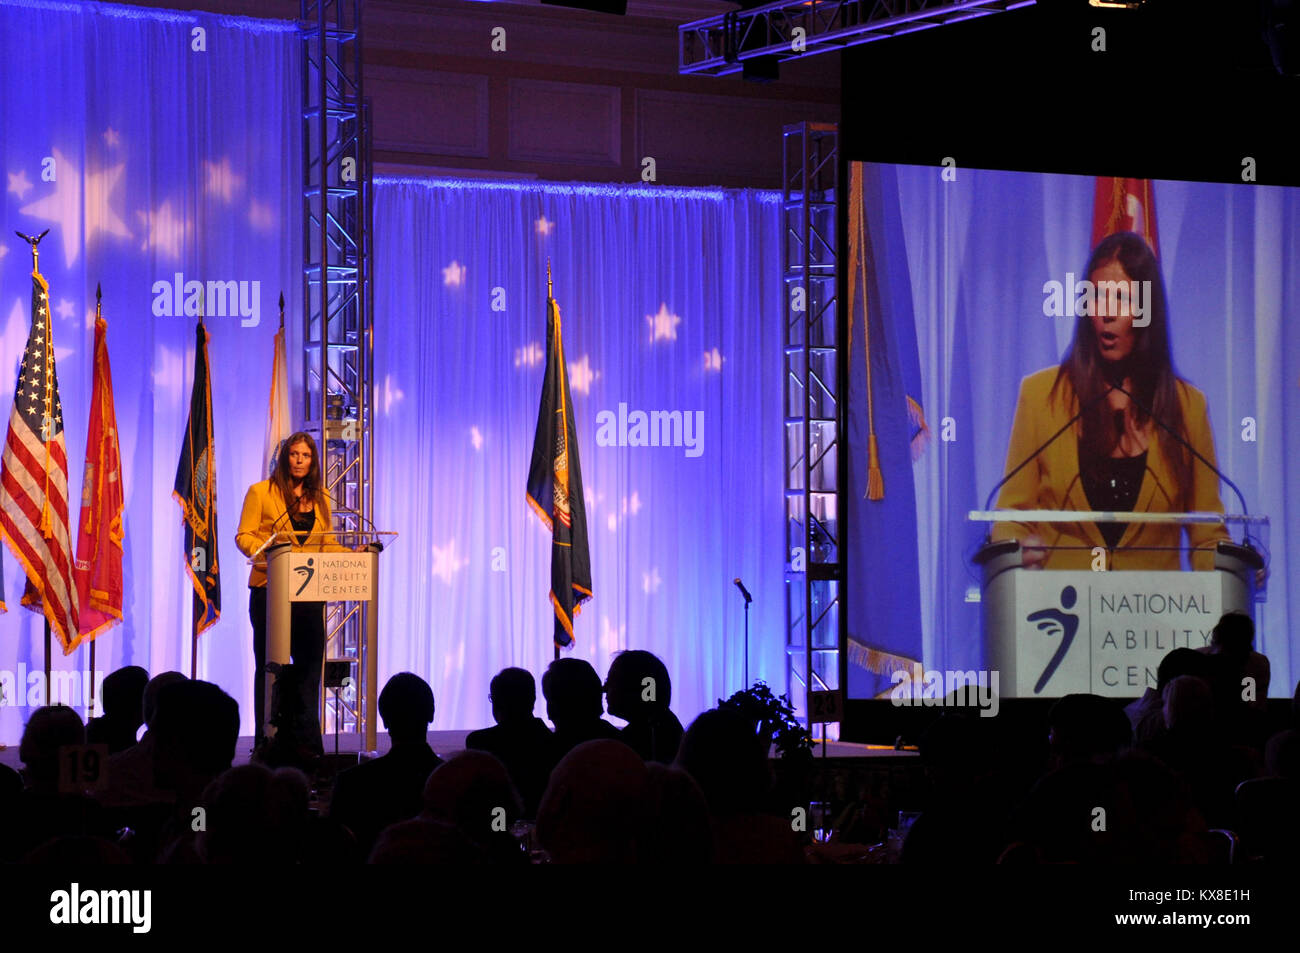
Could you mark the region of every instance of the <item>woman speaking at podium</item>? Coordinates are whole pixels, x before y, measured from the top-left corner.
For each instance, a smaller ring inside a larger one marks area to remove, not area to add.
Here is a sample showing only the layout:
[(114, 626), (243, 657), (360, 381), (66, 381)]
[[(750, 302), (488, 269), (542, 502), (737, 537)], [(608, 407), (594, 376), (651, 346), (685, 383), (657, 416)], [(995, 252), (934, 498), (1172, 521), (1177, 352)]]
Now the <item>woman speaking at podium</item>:
[[(298, 551), (344, 551), (331, 532), (331, 511), (322, 478), (317, 446), (311, 435), (297, 431), (282, 443), (275, 469), (269, 479), (253, 484), (246, 493), (236, 539), (237, 547), (250, 558), (277, 533)], [(323, 752), (318, 719), (319, 689), (325, 646), (324, 602), (294, 602), (291, 607), (291, 658), (301, 682), (301, 710), (300, 740), (318, 754)], [(267, 574), (265, 553), (258, 553), (251, 570), (249, 612), (253, 628), (255, 663), (254, 696), (256, 745), (265, 741), (264, 687), (267, 615)]]
[[(1158, 263), (1149, 245), (1135, 232), (1118, 232), (1103, 239), (1089, 257), (1086, 276), (1095, 292), (1092, 306), (1080, 309), (1072, 344), (1059, 366), (1033, 373), (1022, 381), (1007, 454), (1006, 473), (1029, 461), (1001, 487), (997, 508), (1151, 512), (1223, 511), (1217, 473), (1190, 452), (1189, 446), (1217, 468), (1205, 395), (1175, 373), (1171, 357), (1167, 302)], [(1222, 524), (1083, 522), (1071, 523), (997, 523), (992, 538), (1020, 540), (1024, 566), (1054, 569), (1092, 569), (1095, 546), (1106, 550), (1106, 569), (1178, 570), (1185, 531), (1193, 570), (1212, 570), (1215, 543), (1229, 538)], [(1131, 301), (1129, 290), (1136, 290), (1142, 297)], [(1053, 439), (1077, 414), (1079, 419)]]

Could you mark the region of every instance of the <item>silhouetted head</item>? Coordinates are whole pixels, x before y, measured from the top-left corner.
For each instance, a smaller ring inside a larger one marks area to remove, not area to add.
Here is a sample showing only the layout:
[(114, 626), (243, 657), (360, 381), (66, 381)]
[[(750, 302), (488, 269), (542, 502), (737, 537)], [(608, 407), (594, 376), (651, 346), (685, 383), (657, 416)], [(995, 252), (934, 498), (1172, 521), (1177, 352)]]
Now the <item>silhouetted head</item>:
[(491, 860), (487, 852), (475, 844), (451, 824), (421, 818), (393, 824), (380, 833), (368, 858), (368, 864), (435, 865), (460, 866), (490, 864)]
[(642, 864), (707, 864), (712, 861), (713, 849), (712, 828), (707, 801), (695, 780), (683, 770), (658, 763), (646, 763), (647, 776), (646, 799), (647, 824), (638, 853), (638, 862)]
[(210, 781), (229, 768), (233, 760), (239, 732), (239, 705), (217, 685), (204, 681), (186, 680), (164, 685), (159, 691), (151, 729), (154, 740), (155, 781), (160, 787), (197, 797)]
[(1175, 678), (1185, 675), (1208, 678), (1210, 671), (1210, 665), (1204, 654), (1186, 647), (1173, 649), (1162, 658), (1157, 669), (1157, 690), (1163, 693), (1164, 688)]
[(753, 813), (762, 808), (771, 784), (768, 762), (769, 745), (758, 735), (755, 723), (739, 712), (727, 709), (715, 709), (701, 713), (685, 732), (675, 765), (684, 770), (696, 781), (715, 815)]
[(146, 685), (143, 692), (143, 713), (144, 723), (147, 727), (152, 727), (156, 714), (158, 694), (165, 686), (189, 680), (181, 672), (169, 671), (153, 677)]
[(1206, 680), (1194, 676), (1184, 675), (1172, 680), (1163, 691), (1165, 724), (1168, 729), (1185, 734), (1201, 734), (1210, 730), (1214, 720), (1214, 710), (1213, 693), (1210, 685)]
[(111, 673), (105, 677), (102, 686), (102, 708), (104, 716), (137, 729), (144, 722), (143, 707), (143, 696), (144, 690), (149, 681), (148, 671), (138, 666), (126, 666)]
[(260, 862), (291, 863), (296, 859), (297, 840), (307, 822), (310, 786), (305, 774), (294, 768), (281, 768), (273, 772), (261, 764), (251, 763), (229, 769), (213, 781), (204, 792), (203, 803), (206, 812), (205, 831), (198, 843), (199, 852), (206, 862), (215, 864)]
[(1245, 612), (1233, 611), (1224, 614), (1214, 628), (1211, 639), (1212, 651), (1229, 657), (1232, 661), (1242, 664), (1247, 660), (1253, 647), (1255, 631), (1253, 620)]
[(397, 743), (426, 740), (428, 728), (435, 716), (435, 699), (431, 688), (425, 680), (413, 673), (405, 672), (392, 676), (385, 685), (378, 698), (378, 710), (392, 741)]
[(518, 844), (509, 831), (522, 812), (522, 804), (505, 767), (496, 757), (485, 752), (469, 750), (452, 757), (431, 773), (424, 787), (422, 817), (451, 824), (477, 844), (488, 849), (495, 855), (521, 855)]
[(658, 711), (668, 710), (671, 700), (671, 684), (668, 672), (662, 661), (650, 652), (642, 650), (628, 650), (615, 655), (608, 672), (605, 687), (609, 713), (630, 722), (647, 717)]
[(949, 710), (945, 712), (926, 729), (920, 740), (919, 751), (924, 767), (936, 786), (948, 790), (970, 784), (988, 774), (994, 768), (994, 759), (989, 748), (989, 720)]
[(25, 727), (20, 744), (19, 757), (23, 763), (29, 783), (35, 786), (57, 784), (59, 768), (59, 751), (61, 747), (85, 744), (85, 727), (79, 714), (71, 708), (63, 705), (41, 707), (33, 712)]
[(1063, 697), (1053, 705), (1049, 713), (1049, 744), (1053, 758), (1057, 764), (1115, 754), (1128, 747), (1132, 740), (1132, 727), (1122, 708), (1112, 700), (1092, 694), (1071, 694)]
[(562, 759), (553, 771), (538, 811), (536, 833), (540, 844), (556, 863), (635, 863), (645, 820), (647, 768), (638, 754), (620, 741), (602, 739), (580, 743)]
[(523, 668), (510, 667), (499, 672), (490, 682), (490, 699), (494, 720), (498, 723), (506, 723), (526, 720), (532, 717), (536, 699), (536, 685), (533, 675)]
[(547, 703), (548, 717), (559, 731), (565, 726), (587, 722), (601, 718), (603, 713), (601, 681), (593, 667), (583, 659), (567, 658), (552, 661), (542, 679), (542, 690)]

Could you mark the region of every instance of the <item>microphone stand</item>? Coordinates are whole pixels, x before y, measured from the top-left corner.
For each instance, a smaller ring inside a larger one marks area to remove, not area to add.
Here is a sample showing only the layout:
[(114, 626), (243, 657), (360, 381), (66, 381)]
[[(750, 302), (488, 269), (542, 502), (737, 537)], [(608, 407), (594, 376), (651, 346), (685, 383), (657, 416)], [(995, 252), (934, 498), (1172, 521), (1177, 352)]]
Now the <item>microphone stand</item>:
[(743, 665), (744, 681), (741, 689), (746, 691), (750, 687), (748, 675), (749, 645), (749, 611), (752, 597), (738, 576), (734, 580), (734, 584), (743, 596), (745, 613), (744, 630), (744, 661)]

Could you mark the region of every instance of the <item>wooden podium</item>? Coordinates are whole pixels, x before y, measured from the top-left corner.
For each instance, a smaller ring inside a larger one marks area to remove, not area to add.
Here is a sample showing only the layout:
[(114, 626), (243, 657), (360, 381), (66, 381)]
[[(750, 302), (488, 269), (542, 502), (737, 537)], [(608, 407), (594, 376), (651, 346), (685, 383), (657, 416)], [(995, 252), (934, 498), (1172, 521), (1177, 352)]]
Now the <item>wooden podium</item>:
[[(1256, 571), (1264, 566), (1259, 553), (1248, 545), (1218, 542), (1212, 571), (1130, 571), (1044, 570), (1023, 567), (1020, 542), (1010, 540), (987, 543), (974, 555), (973, 562), (981, 568), (981, 621), (989, 668), (999, 673), (1001, 696), (1010, 698), (1057, 697), (1078, 692), (1117, 697), (1136, 697), (1156, 684), (1156, 669), (1161, 659), (1175, 647), (1201, 648), (1209, 644), (1211, 632), (1223, 613), (1238, 610), (1254, 616)], [(998, 522), (1111, 521), (1159, 520), (1173, 522), (1234, 521), (1219, 514), (1089, 513), (1045, 510), (1028, 518), (1025, 511), (991, 511), (971, 514), (971, 518)], [(1250, 522), (1267, 524), (1266, 518), (1249, 518)]]
[(347, 602), (359, 604), (362, 632), (357, 668), (359, 677), (358, 694), (363, 750), (374, 751), (377, 743), (378, 651), (378, 580), (379, 558), (383, 548), (380, 540), (395, 537), (397, 533), (349, 533), (335, 530), (332, 535), (337, 539), (352, 538), (368, 548), (362, 551), (325, 552), (294, 549), (286, 535), (274, 537), (264, 549), (267, 568), (267, 614), (265, 662), (269, 673), (265, 681), (264, 711), (269, 723), (258, 728), (261, 735), (272, 736), (275, 730), (270, 726), (273, 673), (290, 662), (291, 628), (291, 607), (294, 602)]

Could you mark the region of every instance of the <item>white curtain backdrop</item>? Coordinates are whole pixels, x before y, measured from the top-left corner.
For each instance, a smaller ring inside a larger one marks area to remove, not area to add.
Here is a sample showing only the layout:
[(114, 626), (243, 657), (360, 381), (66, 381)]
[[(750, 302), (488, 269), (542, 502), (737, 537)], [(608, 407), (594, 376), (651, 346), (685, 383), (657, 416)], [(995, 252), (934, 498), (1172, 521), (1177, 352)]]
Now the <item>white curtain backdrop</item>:
[[(376, 523), (403, 534), (383, 557), (380, 678), (408, 669), (431, 681), (437, 701), (436, 729), (491, 725), (487, 682), (501, 668), (517, 664), (540, 676), (552, 657), (548, 533), (524, 500), (544, 367), (546, 267), (551, 260), (574, 404), (587, 507), (594, 595), (577, 619), (575, 656), (589, 660), (603, 676), (615, 651), (646, 648), (664, 659), (673, 681), (672, 708), (686, 722), (741, 686), (744, 612), (732, 579), (742, 577), (753, 594), (750, 674), (783, 690), (783, 546), (781, 459), (780, 212), (775, 193), (384, 179), (376, 182)], [(597, 445), (598, 413), (636, 410), (699, 413), (704, 437), (698, 448)]]

